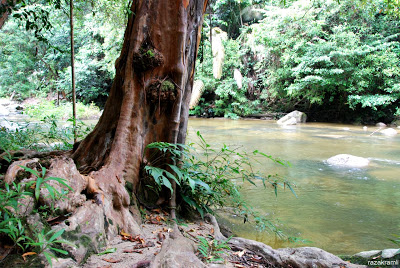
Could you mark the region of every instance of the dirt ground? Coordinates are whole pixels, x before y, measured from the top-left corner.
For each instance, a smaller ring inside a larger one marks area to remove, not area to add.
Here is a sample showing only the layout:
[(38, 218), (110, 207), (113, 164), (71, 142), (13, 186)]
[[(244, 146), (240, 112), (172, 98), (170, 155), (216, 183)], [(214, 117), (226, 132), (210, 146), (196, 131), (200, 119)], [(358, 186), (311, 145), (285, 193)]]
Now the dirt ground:
[[(173, 224), (168, 220), (168, 216), (162, 212), (158, 211), (154, 211), (150, 214), (146, 215), (146, 218), (141, 226), (143, 231), (143, 236), (132, 236), (122, 231), (120, 236), (111, 241), (108, 250), (112, 252), (104, 255), (92, 255), (84, 265), (77, 267), (92, 268), (117, 268), (150, 267), (151, 262), (161, 250), (163, 242), (169, 237), (173, 230)], [(229, 250), (225, 249), (223, 254), (219, 255), (224, 259), (216, 262), (209, 260), (215, 254), (210, 254), (209, 259), (206, 258), (198, 252), (195, 254), (204, 262), (205, 266), (216, 267), (270, 267), (263, 258), (252, 252), (233, 247)], [(212, 244), (215, 234), (214, 225), (204, 220), (200, 219), (195, 222), (183, 222), (178, 225), (181, 234), (192, 241), (197, 245), (199, 244), (198, 236), (205, 237)]]

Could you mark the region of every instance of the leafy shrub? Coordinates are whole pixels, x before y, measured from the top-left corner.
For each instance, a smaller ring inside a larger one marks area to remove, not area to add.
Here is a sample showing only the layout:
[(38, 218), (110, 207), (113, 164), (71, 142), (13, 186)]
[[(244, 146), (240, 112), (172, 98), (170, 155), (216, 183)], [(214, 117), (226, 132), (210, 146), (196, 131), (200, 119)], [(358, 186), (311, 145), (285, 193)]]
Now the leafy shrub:
[(229, 238), (225, 241), (219, 241), (211, 237), (210, 236), (208, 241), (206, 238), (201, 236), (196, 236), (199, 241), (198, 252), (201, 254), (202, 258), (206, 260), (206, 262), (217, 262), (222, 261), (224, 260), (221, 255), (226, 253), (223, 251), (224, 249), (229, 250), (231, 249), (228, 243), (231, 237)]
[[(400, 80), (400, 50), (398, 20), (388, 15), (382, 16), (373, 16), (375, 11), (374, 1), (362, 5), (353, 1), (342, 1), (344, 2), (309, 3), (303, 6), (297, 3), (286, 9), (269, 8), (271, 15), (261, 23), (251, 25), (243, 37), (256, 42), (250, 49), (264, 58), (255, 65), (259, 77), (258, 86), (262, 87), (263, 98), (269, 105), (276, 104), (275, 108), (281, 111), (291, 111), (295, 108), (316, 113), (318, 120), (330, 120), (322, 115), (328, 111), (336, 111), (334, 118), (329, 119), (350, 121), (355, 119), (354, 114), (375, 114), (375, 121), (386, 117), (386, 121), (393, 117), (395, 110), (400, 100), (399, 88)], [(384, 111), (385, 117), (378, 113), (378, 109)]]
[[(53, 150), (67, 150), (72, 149), (74, 134), (72, 123), (73, 119), (68, 119), (69, 124), (61, 126), (58, 120), (53, 116), (49, 116), (40, 121), (42, 123), (20, 123), (14, 132), (5, 128), (0, 128), (0, 150), (5, 151), (15, 151), (23, 149), (29, 149), (38, 151)], [(78, 139), (83, 139), (93, 128), (93, 126), (86, 125), (83, 121), (78, 120), (76, 126), (76, 131)]]
[[(214, 108), (215, 115), (235, 118), (263, 111), (289, 112), (296, 109), (308, 112), (310, 120), (360, 122), (369, 123), (380, 121), (391, 122), (396, 114), (400, 100), (400, 56), (399, 19), (390, 7), (390, 3), (375, 1), (358, 2), (350, 1), (285, 1), (284, 5), (275, 1), (270, 2), (258, 1), (259, 8), (263, 8), (266, 15), (264, 20), (248, 25), (240, 25), (240, 9), (255, 3), (254, 1), (219, 0), (213, 6), (215, 13), (212, 24), (228, 31), (230, 36), (237, 38), (225, 41), (225, 59), (222, 80), (215, 80), (212, 75), (212, 57), (208, 34), (211, 28), (206, 20), (203, 30), (202, 41), (199, 50), (199, 59), (196, 65), (196, 79), (202, 80), (206, 86), (202, 101), (199, 105), (200, 109), (193, 110), (190, 114), (201, 115)], [(235, 68), (239, 69), (243, 77), (243, 89), (238, 89), (232, 73)]]
[[(170, 180), (176, 181), (179, 186), (179, 193), (181, 198), (186, 204), (179, 209), (193, 209), (199, 212), (202, 217), (207, 213), (227, 206), (231, 207), (248, 221), (253, 220), (261, 230), (271, 230), (283, 237), (279, 229), (269, 220), (261, 216), (245, 203), (239, 192), (240, 187), (236, 182), (239, 178), (243, 182), (247, 181), (255, 186), (261, 182), (265, 188), (268, 184), (272, 186), (276, 195), (280, 186), (287, 187), (294, 193), (292, 186), (289, 182), (278, 175), (266, 175), (260, 174), (254, 171), (252, 162), (255, 161), (256, 156), (272, 161), (280, 165), (288, 165), (288, 163), (265, 154), (256, 150), (251, 153), (239, 152), (238, 148), (232, 149), (225, 145), (219, 150), (212, 149), (210, 145), (205, 141), (199, 132), (196, 133), (199, 139), (198, 150), (192, 145), (185, 145), (173, 144), (162, 142), (151, 143), (146, 147), (146, 151), (149, 149), (148, 160), (151, 164), (144, 167), (147, 174), (153, 178), (159, 191), (163, 185), (172, 191)], [(169, 164), (166, 159), (172, 159)]]
[[(46, 170), (43, 166), (41, 172), (25, 167), (21, 167), (36, 177), (36, 181), (30, 181), (26, 183), (20, 182), (9, 185), (5, 182), (0, 189), (0, 236), (3, 242), (7, 242), (4, 236), (8, 237), (13, 243), (12, 248), (18, 247), (23, 252), (29, 251), (24, 255), (32, 255), (43, 254), (51, 266), (52, 264), (51, 258), (55, 258), (54, 252), (66, 255), (69, 253), (54, 246), (57, 244), (65, 243), (69, 244), (69, 242), (60, 239), (65, 229), (57, 230), (51, 230), (49, 226), (42, 229), (37, 226), (30, 226), (27, 221), (25, 213), (20, 211), (26, 209), (23, 200), (29, 196), (34, 196), (35, 203), (33, 213), (40, 213), (43, 208), (39, 204), (39, 196), (40, 190), (43, 186), (48, 189), (50, 197), (53, 201), (66, 197), (67, 191), (61, 190), (60, 192), (48, 183), (50, 181), (55, 181), (59, 183), (67, 189), (73, 189), (66, 184), (64, 178), (46, 177)], [(55, 214), (54, 206), (49, 210)], [(46, 222), (44, 218), (41, 222)], [(5, 160), (11, 160), (7, 158)]]
[[(202, 116), (205, 111), (207, 115), (209, 109), (212, 109), (215, 116), (223, 116), (228, 118), (237, 119), (241, 116), (246, 116), (255, 113), (259, 111), (259, 102), (247, 86), (252, 82), (245, 76), (249, 73), (248, 66), (242, 63), (242, 59), (246, 50), (241, 48), (238, 41), (230, 39), (224, 42), (225, 52), (225, 57), (222, 76), (220, 80), (214, 79), (212, 70), (213, 59), (211, 55), (211, 46), (209, 40), (204, 40), (200, 52), (204, 54), (202, 59), (198, 60), (196, 72), (196, 79), (202, 80), (205, 85), (205, 91), (203, 94), (203, 101), (199, 102), (200, 109), (192, 111), (192, 114)], [(239, 89), (233, 75), (235, 69), (239, 70), (244, 76), (242, 83), (244, 85)], [(207, 27), (204, 31), (210, 31)]]
[[(68, 102), (63, 102), (57, 106), (54, 102), (49, 100), (41, 99), (38, 104), (31, 104), (26, 106), (24, 113), (38, 120), (42, 120), (48, 117), (52, 117), (59, 120), (62, 119), (67, 119), (72, 117), (72, 103)], [(100, 115), (100, 109), (92, 103), (88, 105), (84, 105), (82, 102), (77, 102), (76, 105), (77, 118), (82, 119), (89, 119), (98, 118)]]

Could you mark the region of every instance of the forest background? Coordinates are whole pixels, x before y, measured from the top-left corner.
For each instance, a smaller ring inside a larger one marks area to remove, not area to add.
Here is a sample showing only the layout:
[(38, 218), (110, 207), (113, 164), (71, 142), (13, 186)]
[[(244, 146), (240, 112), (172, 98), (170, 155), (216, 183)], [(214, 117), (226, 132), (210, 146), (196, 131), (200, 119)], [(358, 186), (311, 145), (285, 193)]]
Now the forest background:
[[(192, 115), (202, 116), (211, 110), (214, 115), (236, 119), (240, 117), (269, 112), (285, 113), (296, 109), (306, 112), (312, 121), (359, 123), (391, 122), (400, 116), (400, 23), (398, 19), (398, 8), (391, 6), (393, 1), (314, 1), (216, 0), (211, 5), (204, 21), (195, 80), (201, 80), (205, 85), (204, 92), (197, 107), (190, 111)], [(57, 9), (45, 3), (28, 4), (12, 15), (0, 32), (0, 96), (22, 100), (32, 97), (54, 97), (57, 92), (64, 92), (71, 99), (71, 78), (69, 38), (69, 14), (67, 6)], [(95, 1), (76, 1), (75, 38), (77, 99), (82, 103), (103, 106), (108, 95), (115, 72), (114, 63), (120, 52), (128, 12), (129, 0), (113, 1), (99, 0)], [(222, 75), (218, 79), (213, 76), (213, 61), (210, 30), (216, 27), (227, 33), (223, 43), (225, 53)], [(48, 11), (51, 29), (41, 33), (44, 38), (40, 38), (31, 31), (26, 31), (26, 20), (18, 20), (30, 12), (38, 14)], [(242, 75), (242, 86), (238, 85), (234, 77), (235, 70)]]

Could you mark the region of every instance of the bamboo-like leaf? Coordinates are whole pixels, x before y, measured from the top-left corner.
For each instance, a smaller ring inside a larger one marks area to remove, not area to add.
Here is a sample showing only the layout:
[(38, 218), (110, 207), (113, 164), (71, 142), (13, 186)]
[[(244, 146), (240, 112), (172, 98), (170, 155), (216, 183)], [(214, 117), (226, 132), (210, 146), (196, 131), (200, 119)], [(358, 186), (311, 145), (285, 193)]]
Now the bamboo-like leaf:
[(164, 171), (164, 172), (166, 176), (167, 177), (173, 180), (179, 185), (180, 185), (180, 183), (178, 179), (171, 173), (165, 170)]
[(195, 189), (196, 183), (196, 181), (190, 178), (187, 178), (187, 182), (188, 181), (190, 187), (191, 187), (192, 192), (193, 194)]
[(117, 250), (117, 248), (108, 248), (110, 249), (106, 249), (106, 250), (102, 252), (97, 254), (98, 256), (107, 254), (111, 253), (115, 253)]
[(288, 187), (295, 196), (297, 199), (298, 197), (294, 190), (290, 184), (291, 183), (285, 182), (285, 185), (289, 186)]
[(49, 177), (44, 180), (45, 182), (47, 181), (52, 181), (50, 180), (56, 181), (67, 188), (73, 191), (74, 189), (70, 186), (67, 184), (67, 180), (62, 178), (54, 177)]
[(54, 255), (47, 252), (43, 252), (44, 255), (46, 259), (52, 268), (52, 260), (51, 259)]
[(52, 250), (58, 252), (64, 255), (68, 255), (68, 252), (64, 250), (59, 249), (52, 247), (48, 247)]
[[(51, 238), (47, 241), (51, 243), (52, 242), (57, 238), (61, 236), (64, 232), (66, 230), (62, 229), (53, 234)], [(52, 230), (48, 232), (48, 235), (52, 233), (53, 232), (55, 231), (53, 230)]]
[(245, 176), (245, 179), (252, 184), (252, 185), (257, 186), (248, 176)]
[(41, 185), (43, 180), (43, 178), (39, 177), (37, 177), (35, 188), (35, 196), (36, 200), (39, 200), (40, 190)]
[(207, 193), (211, 194), (213, 192), (209, 185), (206, 183), (202, 181), (197, 179), (196, 181), (195, 179), (196, 184), (204, 188), (207, 192)]
[(32, 169), (25, 166), (20, 166), (22, 165), (18, 166), (24, 169), (24, 170), (29, 172), (35, 176), (38, 177), (40, 177), (39, 173), (38, 172), (38, 171)]
[(40, 177), (44, 178), (46, 173), (46, 168), (44, 167), (42, 167), (42, 176)]

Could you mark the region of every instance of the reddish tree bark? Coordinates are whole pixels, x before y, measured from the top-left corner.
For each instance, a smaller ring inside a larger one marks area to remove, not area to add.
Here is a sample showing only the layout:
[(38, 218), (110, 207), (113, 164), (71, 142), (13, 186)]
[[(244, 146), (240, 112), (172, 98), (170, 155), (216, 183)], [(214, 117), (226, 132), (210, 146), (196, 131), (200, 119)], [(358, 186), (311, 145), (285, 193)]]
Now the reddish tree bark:
[[(4, 24), (7, 19), (9, 14), (8, 12), (3, 12), (5, 13), (0, 14), (0, 29), (2, 28)], [(16, 0), (12, 1), (6, 0), (0, 0), (0, 7), (5, 9), (5, 8), (9, 7), (9, 3), (12, 2), (12, 4), (15, 4), (16, 2)]]
[[(188, 115), (188, 106), (192, 89), (195, 63), (200, 37), (202, 22), (207, 0), (135, 0), (131, 8), (132, 14), (129, 18), (121, 54), (116, 63), (116, 75), (102, 116), (93, 131), (74, 150), (72, 157), (81, 173), (87, 174), (96, 182), (97, 192), (107, 197), (105, 200), (110, 200), (112, 208), (107, 216), (116, 219), (118, 224), (127, 230), (131, 223), (127, 211), (129, 197), (124, 187), (125, 180), (132, 183), (134, 192), (138, 190), (141, 164), (144, 160), (144, 150), (146, 145), (155, 141), (164, 141), (174, 143), (185, 143)], [(169, 205), (175, 207), (173, 202)]]
[[(116, 61), (116, 75), (102, 116), (93, 131), (81, 143), (76, 143), (71, 154), (41, 156), (41, 158), (53, 156), (48, 173), (55, 177), (66, 178), (75, 191), (69, 193), (68, 205), (60, 205), (73, 214), (64, 224), (64, 228), (76, 230), (77, 226), (85, 226), (85, 228), (103, 228), (110, 239), (122, 229), (132, 234), (141, 233), (139, 226), (129, 208), (130, 197), (125, 187), (125, 181), (132, 182), (134, 195), (138, 192), (140, 183), (147, 184), (146, 179), (140, 177), (142, 163), (147, 161), (143, 151), (147, 144), (156, 141), (164, 141), (172, 143), (185, 143), (190, 98), (192, 90), (196, 56), (200, 38), (201, 28), (207, 0), (134, 0), (132, 4), (120, 57)], [(174, 196), (169, 196), (169, 189), (160, 194), (170, 197), (171, 216), (174, 216), (176, 206)], [(98, 222), (93, 226), (87, 226), (88, 215)], [(8, 169), (7, 177), (13, 177), (18, 170)], [(98, 207), (86, 199), (93, 196), (99, 205)], [(77, 172), (68, 156), (72, 157), (80, 173)], [(171, 181), (175, 195), (177, 191), (175, 183)], [(97, 233), (92, 230), (87, 232), (94, 234), (96, 240)], [(7, 13), (0, 19), (5, 20)], [(7, 0), (0, 0), (3, 4)]]

